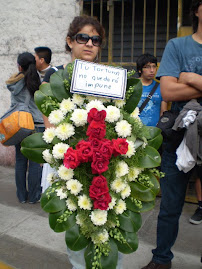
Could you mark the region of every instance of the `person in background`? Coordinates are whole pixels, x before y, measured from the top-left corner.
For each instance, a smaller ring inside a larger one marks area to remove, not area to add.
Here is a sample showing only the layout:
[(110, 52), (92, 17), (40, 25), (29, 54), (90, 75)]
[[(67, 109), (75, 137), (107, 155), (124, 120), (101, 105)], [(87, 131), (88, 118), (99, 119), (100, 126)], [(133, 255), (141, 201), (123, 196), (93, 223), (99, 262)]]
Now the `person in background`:
[(167, 110), (167, 103), (162, 100), (162, 98), (160, 90), (160, 83), (156, 82), (154, 79), (156, 74), (157, 68), (157, 58), (154, 56), (148, 53), (144, 54), (143, 54), (138, 57), (136, 62), (137, 66), (137, 71), (143, 86), (143, 90), (141, 99), (138, 105), (139, 109), (150, 93), (153, 88), (154, 88), (156, 83), (158, 83), (158, 85), (154, 93), (140, 114), (140, 118), (145, 125), (149, 126), (153, 126), (155, 127), (160, 117), (163, 113), (163, 112)]
[[(180, 112), (183, 108), (191, 99), (197, 99), (198, 103), (202, 105), (202, 0), (192, 0), (191, 7), (192, 22), (194, 33), (193, 35), (172, 39), (167, 43), (157, 74), (157, 78), (160, 78), (161, 90), (162, 96), (165, 101), (171, 101), (172, 105), (171, 110)], [(152, 250), (153, 256), (150, 263), (141, 269), (170, 269), (172, 266), (171, 261), (174, 256), (171, 249), (175, 242), (178, 234), (179, 224), (179, 220), (183, 208), (188, 182), (192, 171), (185, 173), (179, 170), (176, 164), (177, 155), (172, 146), (174, 142), (175, 137), (166, 142), (162, 156), (161, 170), (165, 173), (165, 177), (160, 180), (162, 197), (161, 200), (160, 209), (157, 226), (157, 245), (156, 249)], [(202, 178), (202, 170), (201, 166), (196, 166), (198, 177)]]
[[(50, 48), (49, 47), (39, 46), (41, 47), (37, 47), (33, 50), (35, 50), (35, 55), (36, 65), (41, 82), (43, 82), (43, 80), (47, 71), (51, 68), (51, 64), (50, 66), (52, 56), (52, 52)], [(49, 186), (49, 184), (47, 180), (46, 181), (47, 174), (48, 174), (53, 171), (53, 170), (48, 163), (44, 163), (43, 165), (41, 182), (42, 192), (44, 192)]]
[(50, 62), (51, 64), (52, 53), (51, 49), (49, 47), (45, 47), (41, 46), (42, 47), (37, 47), (34, 49), (35, 53), (36, 67), (39, 73), (39, 74), (41, 81), (42, 82), (46, 73), (49, 69), (51, 67)]
[[(30, 100), (28, 106), (32, 115), (35, 124), (35, 128), (37, 132), (44, 130), (43, 118), (41, 113), (34, 102), (34, 95), (35, 91), (39, 89), (40, 79), (36, 67), (36, 63), (35, 58), (30, 52), (25, 52), (18, 55), (17, 62), (19, 72), (11, 76), (6, 82), (8, 90), (11, 92), (11, 107), (18, 103), (24, 103), (27, 96), (30, 96)], [(20, 148), (21, 146), (20, 143), (15, 146), (16, 152), (15, 177), (16, 184), (17, 190), (17, 197), (20, 203), (24, 203), (28, 200), (31, 205), (37, 202), (40, 200), (41, 192), (41, 177), (42, 169), (40, 164), (30, 161), (21, 153)], [(26, 183), (26, 179), (28, 179), (28, 188), (27, 189)], [(28, 178), (27, 177), (27, 170), (28, 172)]]
[(196, 224), (198, 224), (202, 223), (202, 182), (200, 178), (198, 177), (197, 176), (195, 183), (196, 196), (198, 201), (198, 206), (195, 212), (190, 219), (189, 218), (190, 223), (198, 225)]

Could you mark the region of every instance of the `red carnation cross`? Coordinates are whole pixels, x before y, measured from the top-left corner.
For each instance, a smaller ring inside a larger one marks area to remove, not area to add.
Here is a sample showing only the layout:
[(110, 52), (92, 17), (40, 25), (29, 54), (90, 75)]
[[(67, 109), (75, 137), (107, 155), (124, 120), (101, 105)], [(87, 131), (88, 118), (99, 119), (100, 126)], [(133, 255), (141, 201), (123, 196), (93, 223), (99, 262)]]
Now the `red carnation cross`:
[(88, 140), (82, 140), (78, 142), (75, 150), (71, 147), (67, 149), (66, 153), (64, 155), (64, 160), (63, 162), (65, 167), (68, 168), (74, 169), (82, 163), (87, 162), (91, 162), (92, 174), (97, 174), (98, 176), (94, 177), (92, 181), (92, 185), (90, 186), (89, 193), (90, 198), (94, 201), (94, 209), (108, 210), (108, 206), (111, 201), (111, 196), (110, 196), (106, 178), (100, 174), (108, 170), (108, 166), (112, 155), (117, 156), (122, 154), (126, 154), (128, 150), (128, 144), (125, 139), (120, 138), (111, 140), (104, 138), (106, 134), (106, 126), (105, 122), (106, 114), (106, 110), (99, 111), (95, 108), (93, 108), (89, 111), (87, 120), (89, 125), (86, 133), (89, 138)]

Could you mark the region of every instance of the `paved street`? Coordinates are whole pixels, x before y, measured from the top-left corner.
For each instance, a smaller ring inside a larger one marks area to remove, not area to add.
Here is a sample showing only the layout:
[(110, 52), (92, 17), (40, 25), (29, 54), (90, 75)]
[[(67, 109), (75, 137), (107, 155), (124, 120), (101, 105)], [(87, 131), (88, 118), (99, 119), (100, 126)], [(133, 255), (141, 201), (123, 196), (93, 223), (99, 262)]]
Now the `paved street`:
[[(55, 233), (49, 227), (47, 215), (40, 207), (40, 203), (32, 205), (27, 204), (20, 204), (17, 200), (15, 191), (14, 169), (0, 166), (0, 269), (10, 269), (10, 267), (14, 269), (72, 269), (67, 257), (64, 237), (64, 233)], [(187, 221), (194, 211), (197, 205), (186, 203), (180, 221), (180, 230), (178, 238), (173, 251), (175, 256), (172, 269), (202, 269), (202, 265), (200, 259), (202, 248), (202, 225), (192, 225)], [(123, 269), (139, 269), (150, 261), (151, 257), (151, 250), (155, 245), (157, 217), (160, 199), (161, 198), (157, 198), (156, 206), (154, 210), (143, 214), (143, 224), (139, 234), (139, 249), (133, 254), (124, 256), (124, 264)], [(3, 264), (10, 266), (5, 268)]]

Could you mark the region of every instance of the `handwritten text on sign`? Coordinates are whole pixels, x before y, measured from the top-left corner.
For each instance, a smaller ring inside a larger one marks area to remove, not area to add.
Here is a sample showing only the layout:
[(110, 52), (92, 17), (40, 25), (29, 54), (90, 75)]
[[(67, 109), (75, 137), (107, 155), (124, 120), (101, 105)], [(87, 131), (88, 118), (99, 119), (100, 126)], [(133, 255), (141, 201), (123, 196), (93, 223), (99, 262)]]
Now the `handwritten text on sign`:
[(127, 79), (127, 70), (125, 69), (102, 65), (84, 61), (80, 60), (75, 60), (74, 70), (73, 73), (71, 87), (71, 92), (80, 94), (97, 96), (116, 99), (124, 99), (125, 95)]

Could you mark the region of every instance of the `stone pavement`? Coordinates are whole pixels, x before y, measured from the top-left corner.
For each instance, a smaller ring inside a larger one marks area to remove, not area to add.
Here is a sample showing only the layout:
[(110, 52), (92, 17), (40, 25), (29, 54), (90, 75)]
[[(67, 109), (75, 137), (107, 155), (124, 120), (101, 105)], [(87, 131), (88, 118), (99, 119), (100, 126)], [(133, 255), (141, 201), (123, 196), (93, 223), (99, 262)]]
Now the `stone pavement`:
[[(48, 214), (42, 211), (39, 203), (34, 205), (28, 204), (20, 204), (17, 200), (15, 192), (14, 168), (9, 167), (0, 167), (0, 269), (11, 267), (4, 267), (1, 264), (6, 264), (15, 269), (71, 269), (72, 267), (68, 260), (64, 237), (64, 233), (55, 233), (49, 228), (48, 219)], [(202, 269), (202, 265), (200, 259), (202, 248), (202, 225), (191, 225), (188, 220), (194, 211), (197, 205), (186, 203), (180, 221), (180, 229), (178, 238), (173, 250), (175, 256), (172, 269)], [(128, 255), (124, 255), (124, 262), (123, 269), (139, 269), (148, 263), (151, 258), (151, 250), (155, 245), (157, 217), (159, 206), (160, 198), (157, 198), (155, 210), (142, 214), (143, 220), (143, 224), (139, 234), (139, 248), (135, 253)]]

